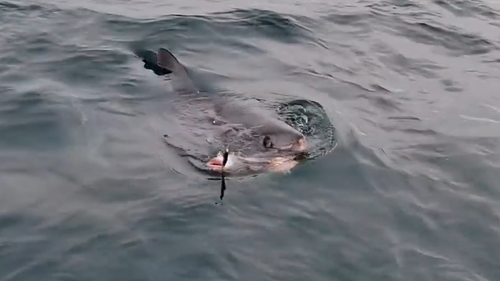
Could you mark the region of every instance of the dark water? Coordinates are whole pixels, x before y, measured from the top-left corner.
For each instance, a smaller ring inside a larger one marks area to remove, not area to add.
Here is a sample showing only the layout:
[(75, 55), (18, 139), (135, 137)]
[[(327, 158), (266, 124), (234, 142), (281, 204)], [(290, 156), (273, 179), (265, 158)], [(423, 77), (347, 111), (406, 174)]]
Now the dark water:
[[(278, 1), (266, 2), (222, 1), (0, 1), (0, 280), (460, 280), (500, 280), (500, 104), (499, 93), (500, 63), (500, 4), (492, 0), (476, 1)], [(336, 128), (339, 145), (332, 153), (299, 166), (288, 175), (271, 175), (240, 181), (229, 181), (223, 205), (218, 205), (219, 183), (198, 174), (159, 138), (171, 117), (165, 110), (165, 81), (143, 68), (142, 62), (133, 55), (132, 49), (167, 47), (195, 72), (206, 89), (225, 89), (254, 97), (271, 99), (275, 95), (314, 100), (322, 104)]]

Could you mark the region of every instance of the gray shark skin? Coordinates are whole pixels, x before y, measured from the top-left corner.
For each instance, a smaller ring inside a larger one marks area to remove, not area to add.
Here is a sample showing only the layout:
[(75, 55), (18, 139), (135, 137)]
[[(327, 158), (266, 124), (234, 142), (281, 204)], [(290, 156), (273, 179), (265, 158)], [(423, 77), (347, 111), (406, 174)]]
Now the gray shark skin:
[[(302, 153), (306, 150), (307, 144), (304, 135), (260, 106), (258, 101), (252, 100), (229, 99), (220, 97), (196, 99), (199, 93), (190, 77), (187, 69), (170, 51), (160, 47), (157, 53), (150, 51), (139, 51), (135, 54), (145, 62), (144, 67), (151, 70), (159, 76), (169, 76), (173, 90), (177, 96), (189, 97), (190, 102), (184, 105), (184, 114), (207, 114), (207, 123), (211, 122), (218, 137), (222, 142), (231, 143), (230, 150), (244, 153), (231, 154), (231, 161), (237, 169), (231, 171), (235, 174), (254, 172), (264, 172), (272, 170), (276, 163), (286, 163), (287, 167), (294, 167), (287, 160), (292, 161), (297, 153)], [(209, 171), (221, 172), (221, 158), (214, 155), (206, 163)], [(229, 166), (223, 171), (231, 173)], [(260, 161), (255, 161), (257, 156)], [(220, 147), (221, 151), (225, 147)]]

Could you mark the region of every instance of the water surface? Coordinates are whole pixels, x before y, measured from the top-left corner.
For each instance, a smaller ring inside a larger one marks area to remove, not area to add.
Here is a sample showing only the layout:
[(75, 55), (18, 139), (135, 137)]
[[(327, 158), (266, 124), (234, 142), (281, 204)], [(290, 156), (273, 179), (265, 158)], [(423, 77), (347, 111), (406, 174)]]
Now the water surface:
[[(500, 101), (497, 94), (500, 74), (500, 5), (493, 1), (302, 1), (245, 2), (241, 1), (8, 1), (0, 1), (0, 202), (0, 279), (5, 280), (464, 280), (498, 280), (500, 276), (500, 208), (499, 175)], [(132, 53), (133, 48), (155, 49), (165, 46), (194, 71), (204, 89), (233, 91), (257, 98), (274, 99), (277, 95), (318, 101), (335, 125), (339, 144), (332, 153), (306, 163), (286, 175), (271, 175), (240, 181), (229, 181), (223, 205), (217, 205), (220, 184), (200, 175), (159, 138), (169, 125), (164, 81), (150, 71)]]

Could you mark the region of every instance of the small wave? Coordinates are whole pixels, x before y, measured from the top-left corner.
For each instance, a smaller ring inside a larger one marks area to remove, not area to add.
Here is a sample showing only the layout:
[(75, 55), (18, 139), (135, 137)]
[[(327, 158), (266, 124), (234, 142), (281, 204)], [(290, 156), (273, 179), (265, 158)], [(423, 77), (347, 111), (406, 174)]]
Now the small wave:
[(441, 27), (427, 23), (420, 22), (412, 25), (419, 28), (420, 32), (416, 31), (417, 38), (421, 39), (425, 42), (430, 42), (435, 41), (448, 49), (460, 51), (460, 48), (468, 46), (474, 46), (474, 49), (464, 50), (466, 53), (473, 54), (481, 54), (489, 52), (493, 45), (491, 42), (477, 35), (464, 33), (457, 30), (450, 30), (449, 28)]
[(486, 104), (482, 104), (482, 105), (491, 109), (498, 113), (500, 113), (500, 108), (490, 105)]
[(429, 12), (426, 12), (427, 17), (417, 16), (400, 16), (389, 11), (378, 9), (372, 9), (372, 13), (374, 17), (373, 22), (374, 24), (383, 26), (385, 30), (396, 35), (405, 37), (417, 43), (440, 46), (445, 48), (453, 54), (460, 55), (479, 55), (488, 53), (497, 48), (495, 43), (477, 34), (473, 34), (454, 26), (440, 24), (432, 18), (437, 16)]
[(303, 26), (298, 19), (298, 17), (294, 17), (290, 15), (280, 14), (267, 10), (252, 9), (248, 10), (238, 9), (229, 12), (217, 13), (213, 14), (218, 16), (217, 21), (239, 26), (245, 28), (252, 28), (266, 36), (275, 39), (286, 40), (290, 40), (294, 41), (294, 39), (306, 36), (309, 37), (307, 33), (311, 31)]
[(467, 120), (483, 122), (492, 123), (500, 123), (500, 121), (488, 118), (480, 117), (476, 117), (464, 115), (461, 114), (460, 117)]
[(22, 5), (9, 2), (0, 2), (0, 10), (3, 11), (29, 11), (27, 12), (36, 11), (45, 10), (44, 6), (32, 4)]
[(114, 16), (105, 20), (105, 24), (115, 31), (133, 33), (142, 33), (147, 30), (143, 37), (148, 38), (161, 36), (164, 34), (170, 38), (174, 39), (181, 34), (186, 37), (194, 36), (193, 33), (199, 34), (222, 35), (226, 36), (233, 35), (241, 35), (262, 37), (284, 42), (292, 43), (310, 39), (314, 37), (312, 32), (301, 23), (301, 20), (307, 20), (295, 16), (280, 14), (266, 10), (246, 10), (238, 9), (230, 11), (207, 14), (208, 15), (182, 15), (172, 14), (156, 19), (140, 20), (123, 17)]
[(498, 12), (489, 7), (482, 1), (473, 1), (465, 0), (467, 1), (461, 0), (457, 1), (457, 0), (453, 1), (441, 0), (432, 0), (435, 4), (447, 10), (457, 16), (464, 17), (473, 17), (480, 16), (485, 17), (491, 19), (499, 19), (500, 15)]

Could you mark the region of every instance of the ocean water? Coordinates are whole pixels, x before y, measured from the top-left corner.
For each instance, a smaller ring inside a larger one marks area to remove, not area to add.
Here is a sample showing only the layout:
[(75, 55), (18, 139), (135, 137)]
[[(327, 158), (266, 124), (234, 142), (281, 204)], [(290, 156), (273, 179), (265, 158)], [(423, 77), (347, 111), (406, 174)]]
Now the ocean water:
[[(500, 280), (500, 97), (500, 3), (491, 0), (285, 1), (128, 1), (0, 0), (0, 281), (10, 280), (345, 280), (469, 280)], [(155, 49), (166, 47), (196, 74), (202, 88), (240, 93), (267, 100), (279, 95), (319, 102), (335, 127), (338, 145), (333, 152), (295, 167), (290, 174), (272, 174), (244, 180), (228, 180), (223, 204), (218, 204), (220, 181), (211, 181), (191, 168), (184, 158), (164, 144), (160, 137), (170, 124), (165, 81), (144, 68), (142, 62), (132, 53), (135, 48)]]

